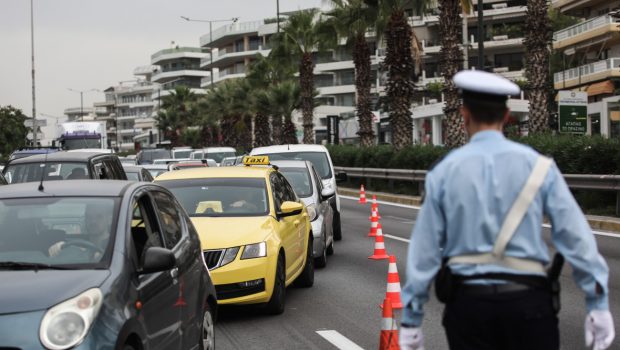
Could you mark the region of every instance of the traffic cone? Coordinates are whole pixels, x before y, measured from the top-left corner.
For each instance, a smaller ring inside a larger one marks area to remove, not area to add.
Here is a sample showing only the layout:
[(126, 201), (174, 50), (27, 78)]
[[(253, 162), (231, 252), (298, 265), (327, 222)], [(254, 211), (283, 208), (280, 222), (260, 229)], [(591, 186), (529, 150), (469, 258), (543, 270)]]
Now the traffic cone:
[(382, 322), (380, 336), (379, 350), (399, 350), (400, 348), (398, 342), (398, 329), (396, 323), (393, 318), (393, 313), (391, 304), (390, 300), (386, 298), (383, 303)]
[(360, 194), (359, 203), (361, 204), (365, 204), (367, 203), (365, 189), (363, 183), (360, 188)]
[[(388, 298), (391, 302), (391, 307), (394, 309), (402, 309), (402, 304), (400, 296), (401, 287), (398, 273), (397, 269), (396, 260), (394, 255), (389, 255), (389, 264), (387, 282), (386, 301)], [(384, 307), (381, 304), (380, 307)]]
[(378, 232), (375, 238), (374, 254), (368, 257), (369, 259), (378, 260), (388, 259), (389, 257), (386, 253), (384, 242), (383, 234), (381, 233), (380, 235)]
[(380, 220), (381, 218), (381, 217), (378, 211), (378, 205), (376, 197), (376, 195), (373, 195), (372, 202), (371, 211), (371, 215), (369, 218), (369, 220), (371, 220), (373, 211), (374, 213), (375, 211), (377, 216)]
[(377, 233), (377, 230), (380, 224), (376, 215), (376, 212), (373, 212), (371, 218), (371, 227), (369, 232), (368, 237), (375, 237)]

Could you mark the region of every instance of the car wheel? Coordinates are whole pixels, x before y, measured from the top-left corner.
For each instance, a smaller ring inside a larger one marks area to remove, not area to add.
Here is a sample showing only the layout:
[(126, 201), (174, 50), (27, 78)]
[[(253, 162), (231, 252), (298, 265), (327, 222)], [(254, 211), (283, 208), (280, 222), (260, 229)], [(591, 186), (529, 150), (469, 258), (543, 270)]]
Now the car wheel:
[(340, 213), (335, 211), (334, 210), (333, 223), (333, 236), (334, 240), (339, 241), (342, 239), (342, 233), (341, 226)]
[(334, 254), (334, 242), (332, 241), (328, 247), (327, 246), (326, 252), (328, 256), (330, 256)]
[(214, 321), (213, 316), (207, 304), (207, 307), (204, 312), (203, 318), (202, 331), (202, 350), (211, 350), (215, 349), (215, 342)]
[(325, 238), (323, 239), (324, 243), (322, 251), (322, 255), (319, 257), (314, 259), (314, 263), (315, 267), (320, 268), (324, 268), (327, 264), (326, 240)]
[(274, 285), (272, 295), (270, 301), (266, 304), (265, 311), (269, 314), (275, 315), (284, 313), (285, 303), (285, 294), (286, 290), (285, 285), (285, 262), (284, 258), (281, 254), (278, 258), (278, 262), (277, 264)]
[(302, 272), (298, 277), (295, 282), (296, 286), (307, 288), (312, 286), (314, 282), (314, 272), (313, 249), (313, 240), (309, 238), (308, 244), (306, 260), (304, 268)]

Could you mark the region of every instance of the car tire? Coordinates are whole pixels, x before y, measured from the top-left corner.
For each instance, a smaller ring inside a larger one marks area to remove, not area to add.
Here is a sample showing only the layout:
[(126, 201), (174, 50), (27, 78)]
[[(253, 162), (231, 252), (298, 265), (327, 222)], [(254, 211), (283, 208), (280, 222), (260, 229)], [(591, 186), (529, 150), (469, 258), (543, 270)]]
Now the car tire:
[(334, 254), (334, 242), (332, 239), (332, 241), (328, 247), (327, 246), (326, 252), (328, 256), (330, 256)]
[(295, 285), (300, 287), (307, 288), (312, 287), (314, 280), (313, 242), (313, 240), (309, 238), (308, 244), (306, 260), (304, 268), (301, 274), (296, 278)]
[(208, 303), (204, 312), (202, 326), (202, 331), (201, 333), (202, 337), (201, 342), (202, 340), (202, 345), (201, 350), (215, 350), (215, 339), (214, 322), (214, 318), (209, 306), (208, 307)]
[(335, 211), (334, 210), (333, 221), (333, 236), (334, 240), (338, 241), (342, 240), (342, 233), (341, 224), (340, 213)]
[(324, 268), (327, 264), (327, 254), (326, 239), (324, 238), (323, 240), (324, 242), (321, 256), (317, 258), (314, 258), (314, 264), (316, 268)]
[(269, 301), (265, 306), (265, 311), (269, 314), (274, 315), (283, 314), (285, 307), (285, 296), (286, 292), (285, 281), (286, 278), (285, 273), (285, 261), (283, 255), (279, 255), (276, 270), (274, 281), (274, 285), (272, 295)]

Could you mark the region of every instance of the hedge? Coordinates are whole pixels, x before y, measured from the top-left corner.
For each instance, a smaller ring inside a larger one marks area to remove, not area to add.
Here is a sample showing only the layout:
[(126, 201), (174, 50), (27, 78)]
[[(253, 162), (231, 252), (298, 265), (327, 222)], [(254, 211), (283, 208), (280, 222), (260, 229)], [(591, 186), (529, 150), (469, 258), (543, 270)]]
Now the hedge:
[[(620, 174), (620, 139), (607, 139), (597, 136), (591, 137), (587, 136), (553, 135), (544, 134), (519, 138), (514, 141), (528, 145), (543, 154), (553, 157), (561, 171), (566, 174)], [(436, 161), (450, 151), (446, 148), (440, 146), (422, 145), (414, 145), (396, 152), (391, 145), (381, 145), (364, 148), (352, 145), (329, 145), (327, 146), (335, 166), (426, 170)]]

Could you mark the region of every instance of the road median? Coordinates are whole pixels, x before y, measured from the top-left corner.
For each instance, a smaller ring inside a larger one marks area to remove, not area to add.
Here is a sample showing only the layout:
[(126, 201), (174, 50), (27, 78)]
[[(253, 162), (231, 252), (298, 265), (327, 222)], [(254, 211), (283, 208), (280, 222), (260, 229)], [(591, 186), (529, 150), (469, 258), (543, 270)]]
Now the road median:
[[(386, 202), (414, 206), (421, 206), (421, 198), (418, 196), (412, 196), (370, 191), (366, 190), (366, 194), (367, 198), (371, 198), (374, 194), (377, 198), (377, 200)], [(610, 232), (620, 236), (620, 218), (601, 216), (586, 215), (588, 221), (592, 229)], [(359, 197), (359, 189), (356, 189), (339, 187), (337, 192), (341, 195), (353, 197)]]

